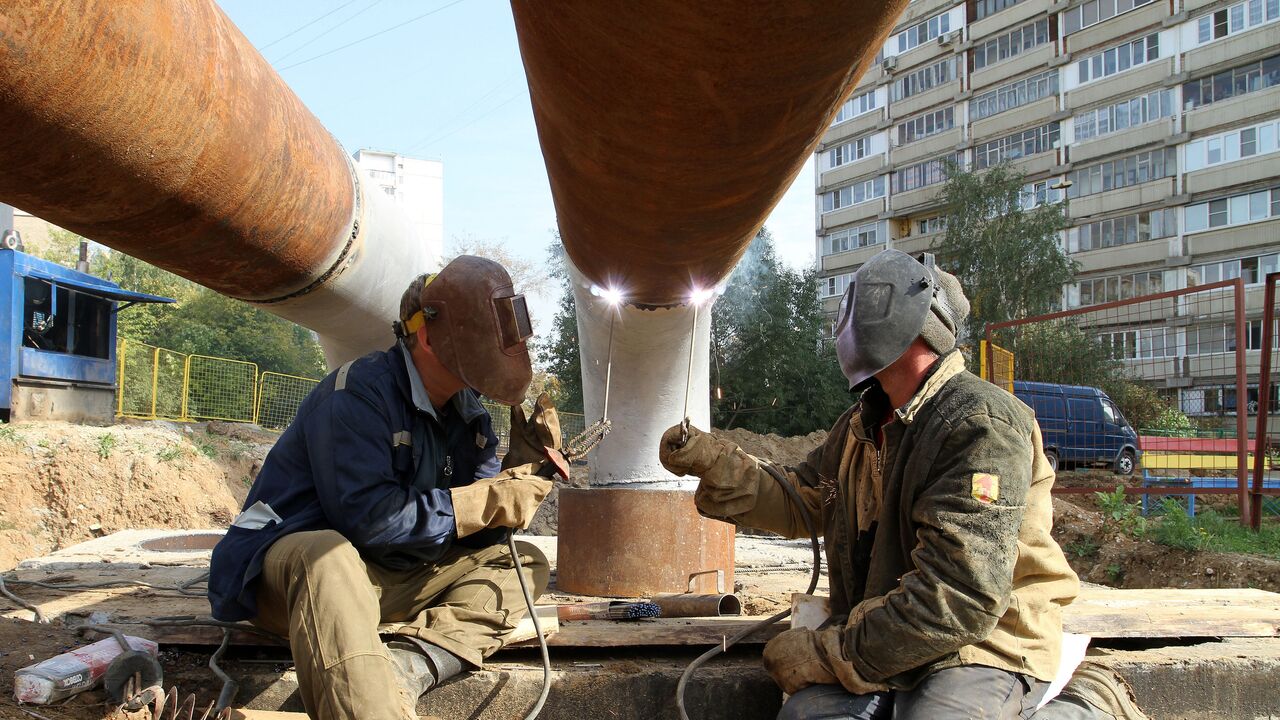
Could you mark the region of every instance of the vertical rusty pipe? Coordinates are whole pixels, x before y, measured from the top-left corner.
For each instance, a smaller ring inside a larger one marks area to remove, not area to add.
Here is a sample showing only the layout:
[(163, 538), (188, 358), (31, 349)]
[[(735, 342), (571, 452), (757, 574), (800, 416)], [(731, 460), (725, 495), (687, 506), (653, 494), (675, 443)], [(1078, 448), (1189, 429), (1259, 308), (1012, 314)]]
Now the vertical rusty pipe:
[(1239, 494), (1240, 523), (1249, 526), (1251, 514), (1248, 491), (1247, 392), (1247, 376), (1246, 353), (1247, 325), (1245, 319), (1245, 290), (1243, 278), (1236, 278), (1233, 283), (1236, 343), (1235, 360), (1237, 397), (1236, 401), (1237, 463), (1237, 477)]
[(1261, 338), (1262, 342), (1258, 391), (1258, 410), (1255, 429), (1253, 484), (1250, 507), (1250, 526), (1256, 530), (1260, 529), (1264, 482), (1266, 467), (1266, 457), (1270, 404), (1269, 399), (1271, 387), (1272, 344), (1275, 340), (1274, 326), (1275, 316), (1276, 284), (1280, 281), (1280, 273), (1271, 273), (1266, 276)]
[(356, 205), (353, 174), (340, 146), (212, 0), (10, 0), (0, 5), (0, 150), (0, 199), (77, 233), (140, 258), (233, 297), (268, 303), (301, 292), (330, 273), (350, 243)]

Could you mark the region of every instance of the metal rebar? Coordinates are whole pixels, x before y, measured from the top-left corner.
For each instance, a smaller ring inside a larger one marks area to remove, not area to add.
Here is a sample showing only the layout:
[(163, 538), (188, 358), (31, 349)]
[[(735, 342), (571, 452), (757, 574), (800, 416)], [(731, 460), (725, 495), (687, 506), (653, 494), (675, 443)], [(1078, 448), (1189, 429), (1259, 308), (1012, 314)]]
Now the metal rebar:
[(614, 325), (619, 312), (618, 308), (610, 306), (611, 318), (609, 328), (609, 335), (606, 368), (606, 374), (602, 415), (602, 420), (607, 422), (611, 383), (612, 358), (613, 354), (614, 330)]
[(700, 303), (695, 299), (693, 303), (693, 319), (692, 330), (690, 338), (689, 355), (686, 382), (686, 389), (681, 426), (682, 432), (681, 445), (688, 441), (689, 433), (689, 428), (691, 424), (691, 419), (689, 413), (689, 403), (691, 394), (692, 380)]
[(37, 606), (23, 599), (9, 591), (5, 585), (4, 578), (0, 574), (0, 594), (22, 607), (33, 612), (36, 622), (42, 624), (48, 624), (48, 620)]

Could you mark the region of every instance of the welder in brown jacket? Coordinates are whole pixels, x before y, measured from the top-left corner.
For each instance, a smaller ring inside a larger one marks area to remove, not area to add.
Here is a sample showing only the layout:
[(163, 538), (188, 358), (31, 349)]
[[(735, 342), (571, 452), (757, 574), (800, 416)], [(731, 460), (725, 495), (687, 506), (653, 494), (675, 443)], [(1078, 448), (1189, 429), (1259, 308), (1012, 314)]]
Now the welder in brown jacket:
[[(931, 255), (919, 260), (887, 249), (858, 270), (841, 304), (836, 341), (841, 365), (858, 402), (837, 421), (826, 443), (786, 473), (825, 539), (834, 621), (822, 630), (794, 629), (782, 633), (765, 648), (764, 665), (789, 697), (779, 719), (846, 718), (858, 720), (1032, 717), (1058, 669), (1062, 637), (1061, 610), (1077, 596), (1078, 580), (1051, 534), (1053, 473), (1043, 454), (1040, 431), (1030, 410), (1009, 393), (968, 373), (955, 343), (970, 307), (954, 277), (934, 267)], [(694, 500), (703, 515), (796, 538), (808, 536), (801, 512), (758, 460), (731, 443), (693, 429), (683, 446), (679, 425), (664, 435), (660, 457), (669, 471), (701, 478)], [(1101, 667), (1085, 665), (1062, 695), (1039, 711), (1038, 718), (1143, 718), (1121, 680)]]

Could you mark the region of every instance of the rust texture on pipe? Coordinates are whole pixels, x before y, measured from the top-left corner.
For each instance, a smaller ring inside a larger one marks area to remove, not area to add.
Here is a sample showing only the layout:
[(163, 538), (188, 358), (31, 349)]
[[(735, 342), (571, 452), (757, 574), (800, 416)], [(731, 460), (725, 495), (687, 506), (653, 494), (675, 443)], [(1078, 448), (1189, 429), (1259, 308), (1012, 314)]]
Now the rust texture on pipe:
[(753, 236), (813, 151), (833, 115), (882, 46), (907, 0), (748, 2), (660, 0), (644, 3), (512, 0), (516, 26), (563, 244), (576, 267), (596, 284), (621, 287), (632, 303), (663, 305), (686, 302), (691, 288), (716, 284), (730, 272)]
[(683, 593), (679, 594), (659, 594), (651, 598), (651, 602), (661, 608), (661, 617), (671, 618), (678, 617), (698, 617), (735, 616), (743, 614), (741, 600), (734, 594), (702, 594)]
[(355, 202), (353, 176), (342, 148), (212, 0), (13, 0), (0, 4), (0, 160), (0, 199), (63, 227), (237, 298), (267, 301), (302, 290), (331, 269), (350, 240)]
[(692, 492), (617, 488), (559, 489), (560, 521), (557, 550), (557, 586), (561, 591), (604, 597), (641, 597), (661, 593), (683, 592), (688, 588), (690, 575), (704, 573), (695, 578), (693, 592), (716, 593), (717, 574), (705, 571), (724, 570), (725, 587), (733, 587), (734, 547), (734, 526), (702, 517), (696, 512)]

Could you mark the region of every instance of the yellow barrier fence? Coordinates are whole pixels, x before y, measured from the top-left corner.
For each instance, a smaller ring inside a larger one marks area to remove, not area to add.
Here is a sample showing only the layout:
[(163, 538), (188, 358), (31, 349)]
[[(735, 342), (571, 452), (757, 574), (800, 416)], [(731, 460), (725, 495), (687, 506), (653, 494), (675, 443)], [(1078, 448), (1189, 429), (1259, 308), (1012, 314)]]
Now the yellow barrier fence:
[(268, 371), (261, 374), (259, 381), (255, 422), (265, 428), (279, 429), (289, 426), (302, 402), (319, 381), (303, 377), (272, 372)]
[(186, 393), (185, 374), (187, 356), (182, 353), (122, 338), (117, 349), (118, 367), (117, 415), (145, 419), (182, 419)]
[(253, 422), (255, 418), (255, 403), (258, 375), (257, 365), (251, 362), (201, 355), (189, 355), (186, 360), (183, 417), (195, 420), (220, 420), (234, 422)]
[(1013, 353), (993, 343), (983, 340), (979, 341), (980, 351), (979, 365), (981, 378), (987, 380), (1011, 393), (1014, 393), (1014, 357)]

